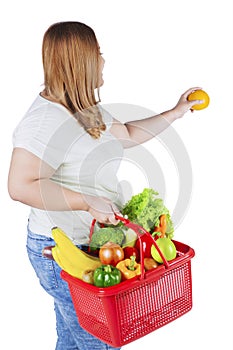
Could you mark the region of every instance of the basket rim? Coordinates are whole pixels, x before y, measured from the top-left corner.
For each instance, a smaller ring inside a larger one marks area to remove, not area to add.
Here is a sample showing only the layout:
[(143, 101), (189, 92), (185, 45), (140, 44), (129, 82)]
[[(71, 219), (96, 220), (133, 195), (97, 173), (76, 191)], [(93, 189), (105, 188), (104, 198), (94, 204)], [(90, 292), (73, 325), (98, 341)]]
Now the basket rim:
[(100, 296), (109, 296), (118, 294), (119, 292), (123, 292), (127, 290), (135, 288), (144, 283), (148, 283), (159, 279), (163, 275), (169, 271), (180, 266), (184, 264), (194, 257), (195, 253), (193, 249), (189, 246), (183, 243), (173, 240), (174, 244), (176, 245), (177, 251), (180, 255), (174, 259), (169, 262), (169, 267), (166, 267), (162, 264), (155, 269), (151, 270), (145, 272), (144, 278), (140, 278), (140, 276), (136, 276), (136, 277), (129, 280), (124, 281), (116, 285), (105, 288), (101, 288), (85, 282), (77, 278), (72, 276), (62, 269), (61, 273), (61, 278), (67, 282), (67, 283), (86, 290), (96, 295)]

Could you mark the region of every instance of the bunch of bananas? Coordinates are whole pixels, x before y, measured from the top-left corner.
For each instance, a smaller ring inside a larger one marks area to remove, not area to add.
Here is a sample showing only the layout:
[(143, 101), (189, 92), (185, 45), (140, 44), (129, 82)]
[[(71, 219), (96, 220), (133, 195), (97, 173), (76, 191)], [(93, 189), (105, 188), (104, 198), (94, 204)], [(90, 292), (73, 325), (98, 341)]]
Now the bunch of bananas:
[[(89, 269), (94, 270), (101, 265), (99, 258), (91, 256), (81, 250), (75, 245), (72, 242), (62, 229), (58, 227), (54, 227), (52, 230), (52, 235), (56, 245), (52, 247), (46, 247), (51, 248), (52, 257), (61, 268), (65, 271), (71, 275), (82, 280), (83, 272)], [(46, 248), (45, 248), (43, 252), (46, 257)]]

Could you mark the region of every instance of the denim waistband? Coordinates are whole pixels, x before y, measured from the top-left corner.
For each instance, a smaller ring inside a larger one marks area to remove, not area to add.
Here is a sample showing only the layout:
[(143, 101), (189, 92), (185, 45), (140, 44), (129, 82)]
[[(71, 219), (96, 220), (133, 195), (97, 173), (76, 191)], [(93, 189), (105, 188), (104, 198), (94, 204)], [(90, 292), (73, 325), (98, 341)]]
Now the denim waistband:
[[(33, 232), (27, 227), (28, 232), (28, 236), (29, 240), (30, 238), (32, 239), (46, 242), (51, 245), (56, 244), (53, 238), (45, 236), (46, 235), (37, 234)], [(85, 252), (88, 252), (89, 250), (89, 245), (87, 244), (76, 244), (76, 246), (80, 249)]]

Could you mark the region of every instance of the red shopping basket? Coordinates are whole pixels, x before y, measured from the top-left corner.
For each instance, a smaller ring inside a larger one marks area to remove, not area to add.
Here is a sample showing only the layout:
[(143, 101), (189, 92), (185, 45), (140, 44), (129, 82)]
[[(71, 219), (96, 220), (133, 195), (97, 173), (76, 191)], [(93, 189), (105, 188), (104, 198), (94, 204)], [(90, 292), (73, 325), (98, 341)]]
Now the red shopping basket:
[(61, 276), (68, 284), (73, 302), (80, 325), (87, 331), (104, 342), (114, 347), (119, 347), (125, 345), (150, 333), (176, 319), (191, 310), (192, 306), (192, 290), (191, 267), (191, 259), (195, 254), (193, 249), (186, 245), (177, 241), (173, 241), (177, 250), (177, 257), (168, 263), (159, 249), (156, 242), (148, 232), (141, 227), (132, 223), (126, 219), (118, 217), (127, 226), (134, 229), (140, 240), (141, 234), (146, 234), (152, 239), (164, 262), (157, 268), (144, 273), (143, 264), (143, 245), (141, 244), (140, 254), (141, 254), (142, 273), (140, 277), (122, 282), (117, 285), (105, 288), (100, 288), (73, 277), (64, 271), (61, 272)]

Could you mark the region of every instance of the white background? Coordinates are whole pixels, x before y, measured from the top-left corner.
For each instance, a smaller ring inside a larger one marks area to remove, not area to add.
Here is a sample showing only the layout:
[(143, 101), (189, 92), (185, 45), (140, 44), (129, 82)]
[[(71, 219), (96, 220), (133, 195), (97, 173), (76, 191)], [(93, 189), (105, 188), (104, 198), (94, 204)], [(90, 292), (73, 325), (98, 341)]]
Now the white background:
[[(41, 58), (41, 43), (44, 32), (51, 23), (63, 20), (76, 20), (85, 22), (94, 28), (106, 61), (104, 73), (105, 84), (101, 91), (102, 103), (127, 103), (140, 106), (158, 112), (171, 108), (175, 105), (181, 93), (193, 86), (200, 86), (210, 94), (211, 102), (207, 109), (187, 115), (173, 125), (186, 147), (192, 164), (193, 180), (192, 199), (183, 221), (176, 230), (176, 239), (186, 243), (195, 249), (196, 255), (192, 261), (193, 281), (193, 310), (180, 319), (125, 347), (126, 350), (146, 348), (185, 350), (220, 348), (229, 350), (233, 348), (232, 333), (232, 295), (232, 259), (233, 255), (232, 224), (232, 98), (232, 64), (233, 60), (232, 43), (232, 2), (225, 0), (220, 1), (197, 0), (193, 2), (182, 0), (146, 1), (68, 0), (14, 1), (8, 0), (1, 10), (0, 20), (1, 30), (1, 148), (0, 196), (1, 206), (1, 242), (0, 246), (1, 280), (1, 304), (0, 308), (1, 328), (0, 348), (9, 350), (17, 348), (39, 350), (53, 350), (56, 338), (52, 300), (40, 287), (26, 256), (25, 243), (28, 208), (9, 199), (7, 191), (7, 177), (11, 152), (11, 136), (14, 128), (41, 89), (43, 81)], [(169, 184), (173, 181), (174, 173), (167, 166), (166, 177)], [(156, 141), (146, 144), (151, 153), (156, 152)], [(172, 209), (172, 200), (167, 192), (167, 205)], [(174, 193), (177, 193), (177, 181), (174, 180)], [(135, 186), (138, 180), (134, 176)]]

